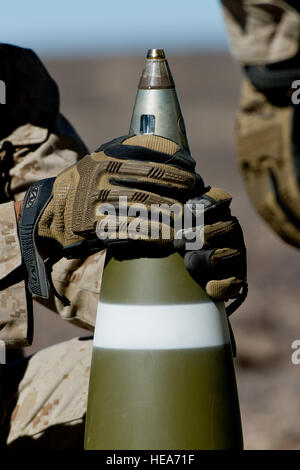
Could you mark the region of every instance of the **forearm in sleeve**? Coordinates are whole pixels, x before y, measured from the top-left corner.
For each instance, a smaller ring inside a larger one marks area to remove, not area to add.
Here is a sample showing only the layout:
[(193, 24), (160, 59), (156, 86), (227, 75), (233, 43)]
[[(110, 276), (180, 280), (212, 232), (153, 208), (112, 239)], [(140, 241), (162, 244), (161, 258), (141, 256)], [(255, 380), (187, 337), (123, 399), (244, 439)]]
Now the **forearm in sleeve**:
[(300, 37), (300, 5), (298, 0), (221, 0), (223, 8), (223, 12), (229, 35), (232, 53), (238, 60), (244, 64), (253, 65), (262, 65), (275, 63), (293, 58), (299, 53)]
[(14, 206), (14, 202), (0, 203), (0, 229), (1, 233), (0, 242), (0, 287), (2, 290), (0, 292), (0, 340), (4, 341), (7, 347), (20, 347), (30, 344), (32, 337), (32, 304), (31, 297), (26, 290), (24, 281), (14, 283), (16, 279), (20, 278), (22, 261), (17, 229), (17, 224)]

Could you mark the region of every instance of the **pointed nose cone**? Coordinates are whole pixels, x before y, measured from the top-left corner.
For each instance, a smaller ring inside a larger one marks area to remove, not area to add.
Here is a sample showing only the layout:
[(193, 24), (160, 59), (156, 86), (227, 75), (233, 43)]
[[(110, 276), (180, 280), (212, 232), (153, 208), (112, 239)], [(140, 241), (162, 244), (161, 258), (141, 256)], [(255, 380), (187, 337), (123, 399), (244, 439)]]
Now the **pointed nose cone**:
[(175, 85), (169, 66), (162, 49), (149, 49), (147, 55), (144, 69), (139, 82), (137, 94), (132, 116), (129, 133), (132, 134), (151, 134), (158, 135), (173, 140), (181, 147), (189, 152), (189, 149), (184, 122), (176, 92)]
[(175, 84), (169, 68), (168, 63), (165, 57), (164, 51), (161, 49), (149, 49), (146, 60), (144, 69), (141, 76), (139, 84), (138, 89), (175, 89)]

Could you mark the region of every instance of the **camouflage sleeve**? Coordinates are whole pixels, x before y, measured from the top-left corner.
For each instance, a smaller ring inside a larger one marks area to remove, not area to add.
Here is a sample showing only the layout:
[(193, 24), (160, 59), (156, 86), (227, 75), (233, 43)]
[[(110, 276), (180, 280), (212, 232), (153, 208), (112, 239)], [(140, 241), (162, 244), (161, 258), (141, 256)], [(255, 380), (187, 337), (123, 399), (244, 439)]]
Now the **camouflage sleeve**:
[[(17, 347), (26, 345), (30, 342), (31, 330), (31, 316), (30, 307), (27, 303), (24, 281), (23, 281), (0, 291), (0, 340), (4, 341), (7, 346)], [(1, 232), (0, 243), (0, 281), (5, 282), (5, 279), (16, 269), (21, 265), (21, 254), (19, 245), (16, 221), (13, 202), (0, 204), (0, 228)]]
[(299, 52), (300, 38), (300, 6), (298, 0), (222, 0), (224, 16), (230, 38), (232, 52), (235, 57), (243, 63), (251, 65), (257, 65), (274, 63), (292, 58)]
[[(21, 200), (25, 192), (32, 183), (46, 177), (55, 176), (60, 172), (77, 161), (87, 150), (66, 119), (59, 115), (57, 132), (53, 133), (33, 125), (26, 125), (18, 128), (5, 140), (10, 142), (10, 146), (5, 147), (5, 158), (11, 153), (9, 173), (6, 177), (6, 183), (0, 186), (0, 202), (6, 199), (15, 200)], [(87, 259), (72, 261), (64, 259), (57, 263), (54, 267), (52, 278), (57, 289), (67, 295), (71, 302), (71, 307), (64, 307), (58, 300), (51, 298), (47, 301), (41, 302), (63, 318), (78, 325), (91, 329), (94, 325), (104, 261), (104, 253), (99, 253)], [(0, 340), (4, 341), (9, 347), (20, 347), (30, 344), (32, 337), (32, 300), (23, 282), (9, 286), (0, 292)], [(0, 241), (0, 281), (5, 285), (3, 280), (14, 275), (13, 271), (22, 264), (13, 202), (0, 203), (0, 227), (2, 231), (2, 237)]]
[(54, 265), (52, 276), (53, 281), (56, 288), (61, 295), (65, 295), (71, 302), (70, 306), (64, 306), (56, 297), (52, 296), (50, 300), (43, 304), (58, 312), (64, 319), (78, 326), (89, 329), (94, 328), (103, 270), (104, 269), (105, 251), (102, 251), (87, 258), (78, 260), (69, 260), (63, 259)]
[[(61, 171), (75, 162), (86, 152), (78, 138), (68, 129), (64, 132), (43, 134), (41, 129), (27, 126), (26, 129), (19, 129), (12, 134), (10, 141), (14, 144), (13, 165), (10, 170), (9, 184), (5, 188), (9, 191), (8, 198), (16, 200), (22, 199), (25, 191), (33, 182), (46, 177), (55, 176)], [(70, 260), (63, 259), (54, 266), (52, 278), (56, 288), (70, 299), (72, 305), (66, 308), (57, 299), (52, 297), (47, 301), (36, 300), (42, 303), (68, 321), (89, 329), (94, 328), (98, 299), (105, 256), (103, 252), (82, 260)], [(26, 293), (24, 281), (0, 291), (0, 340), (4, 341), (7, 346), (18, 347), (30, 344), (32, 333), (32, 319), (31, 296)], [(2, 237), (0, 241), (0, 281), (11, 275), (15, 269), (22, 264), (13, 202), (0, 203), (0, 227), (2, 231)], [(64, 126), (68, 125), (66, 119), (59, 117)], [(28, 136), (34, 141), (33, 146), (28, 140)], [(6, 197), (3, 193), (2, 200)]]
[[(72, 126), (59, 111), (59, 95), (57, 85), (33, 51), (6, 44), (0, 44), (0, 60), (1, 78), (5, 80), (10, 101), (10, 106), (0, 108), (0, 227), (2, 234), (0, 241), (0, 303), (0, 340), (5, 341), (7, 346), (17, 347), (29, 344), (32, 336), (32, 300), (23, 282), (15, 283), (22, 279), (21, 272), (21, 257), (13, 201), (22, 200), (25, 192), (31, 184), (44, 178), (55, 177), (62, 171), (76, 162), (89, 151)], [(68, 320), (91, 329), (94, 325), (104, 259), (104, 254), (99, 253), (90, 258), (78, 261), (61, 260), (54, 268), (53, 279), (55, 286), (71, 299), (71, 306), (66, 308), (53, 298), (48, 301), (47, 306)]]

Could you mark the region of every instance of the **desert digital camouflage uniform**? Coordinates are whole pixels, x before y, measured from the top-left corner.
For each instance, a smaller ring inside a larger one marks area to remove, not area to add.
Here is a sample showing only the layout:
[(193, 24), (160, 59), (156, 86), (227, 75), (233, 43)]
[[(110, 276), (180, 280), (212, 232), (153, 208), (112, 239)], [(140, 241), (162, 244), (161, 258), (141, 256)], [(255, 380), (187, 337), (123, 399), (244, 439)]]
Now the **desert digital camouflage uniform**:
[[(5, 125), (0, 128), (0, 231), (0, 284), (2, 288), (10, 283), (10, 277), (21, 264), (21, 256), (13, 201), (22, 199), (26, 190), (33, 182), (56, 175), (88, 152), (85, 146), (69, 123), (58, 111), (58, 94), (57, 87), (33, 52), (7, 45), (0, 45), (0, 72), (6, 69), (6, 78), (14, 71), (17, 77), (23, 79), (23, 103), (34, 99), (35, 107), (12, 112), (6, 110)], [(92, 339), (74, 339), (46, 349), (18, 363), (2, 367), (1, 389), (2, 399), (0, 411), (0, 444), (5, 445), (5, 441), (14, 448), (55, 448), (82, 447), (83, 420), (86, 409)], [(86, 259), (69, 261), (64, 258), (54, 266), (52, 278), (58, 291), (65, 294), (71, 301), (70, 307), (65, 307), (54, 297), (43, 303), (64, 319), (82, 327), (92, 330), (94, 326), (105, 253), (101, 252)], [(23, 281), (0, 291), (0, 338), (10, 349), (29, 345), (32, 337), (32, 311), (31, 300)], [(26, 85), (33, 77), (35, 81), (34, 90)], [(25, 113), (23, 122), (19, 118), (21, 112)]]
[(299, 148), (299, 131), (300, 107), (293, 104), (291, 96), (293, 92), (292, 82), (300, 79), (300, 0), (222, 0), (224, 15), (228, 28), (233, 54), (245, 68), (245, 73), (242, 81), (240, 102), (237, 117), (236, 135), (238, 163), (240, 167), (248, 194), (257, 211), (274, 231), (286, 242), (300, 249), (300, 181)]
[(300, 38), (300, 6), (298, 0), (222, 0), (224, 16), (227, 26), (230, 38), (232, 51), (233, 55), (241, 62), (245, 64), (265, 65), (282, 61), (293, 57), (299, 52)]

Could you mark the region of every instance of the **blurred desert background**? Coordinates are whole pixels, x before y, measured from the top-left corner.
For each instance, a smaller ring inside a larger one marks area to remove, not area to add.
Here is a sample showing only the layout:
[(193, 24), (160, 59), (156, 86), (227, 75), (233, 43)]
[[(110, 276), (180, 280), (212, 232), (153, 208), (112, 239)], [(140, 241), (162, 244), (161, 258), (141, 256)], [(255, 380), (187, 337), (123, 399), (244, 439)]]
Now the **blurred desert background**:
[[(236, 162), (234, 130), (235, 124), (235, 112), (238, 101), (241, 76), (237, 65), (227, 53), (197, 54), (190, 55), (170, 55), (168, 59), (176, 84), (187, 128), (192, 153), (197, 162), (197, 168), (207, 184), (225, 188), (233, 194), (232, 210), (239, 219), (244, 230), (248, 254), (249, 295), (245, 303), (232, 317), (238, 352), (236, 368), (245, 443), (245, 449), (300, 449), (300, 366), (291, 364), (292, 341), (300, 338), (300, 252), (282, 243), (256, 214), (247, 197)], [(144, 63), (143, 55), (123, 57), (61, 60), (46, 60), (45, 64), (60, 88), (61, 110), (72, 123), (90, 150), (94, 150), (102, 143), (127, 132), (139, 77)], [(42, 307), (35, 307), (35, 332), (33, 345), (25, 353), (29, 354), (46, 346), (80, 335), (88, 335), (89, 332), (73, 327)]]

